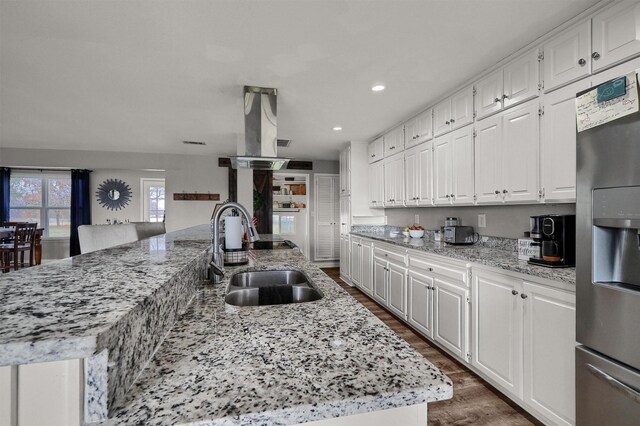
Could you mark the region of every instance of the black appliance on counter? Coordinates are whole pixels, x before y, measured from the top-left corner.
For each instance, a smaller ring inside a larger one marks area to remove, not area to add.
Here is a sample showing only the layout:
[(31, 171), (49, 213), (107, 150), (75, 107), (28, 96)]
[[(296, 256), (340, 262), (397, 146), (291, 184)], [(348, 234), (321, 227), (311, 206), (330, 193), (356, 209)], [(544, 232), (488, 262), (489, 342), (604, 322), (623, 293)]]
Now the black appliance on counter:
[(479, 235), (473, 231), (473, 227), (469, 226), (444, 226), (443, 229), (443, 234), (445, 243), (455, 245), (470, 245), (476, 243), (479, 239)]
[(571, 267), (575, 266), (576, 237), (575, 233), (576, 223), (576, 215), (543, 215), (530, 217), (530, 234), (535, 244), (540, 246), (540, 258), (534, 257), (530, 258), (528, 263), (543, 266), (555, 268)]

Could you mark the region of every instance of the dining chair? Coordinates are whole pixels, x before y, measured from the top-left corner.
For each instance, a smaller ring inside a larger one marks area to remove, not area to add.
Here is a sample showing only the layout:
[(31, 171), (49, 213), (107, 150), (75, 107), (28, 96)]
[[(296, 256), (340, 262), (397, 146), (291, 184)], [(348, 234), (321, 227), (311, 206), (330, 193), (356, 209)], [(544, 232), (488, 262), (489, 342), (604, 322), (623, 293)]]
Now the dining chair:
[(14, 271), (26, 266), (24, 253), (29, 251), (29, 266), (34, 266), (35, 236), (37, 227), (37, 223), (18, 223), (15, 227), (13, 242), (0, 244), (0, 253), (2, 260), (2, 272), (9, 272), (11, 268), (11, 260), (13, 260)]

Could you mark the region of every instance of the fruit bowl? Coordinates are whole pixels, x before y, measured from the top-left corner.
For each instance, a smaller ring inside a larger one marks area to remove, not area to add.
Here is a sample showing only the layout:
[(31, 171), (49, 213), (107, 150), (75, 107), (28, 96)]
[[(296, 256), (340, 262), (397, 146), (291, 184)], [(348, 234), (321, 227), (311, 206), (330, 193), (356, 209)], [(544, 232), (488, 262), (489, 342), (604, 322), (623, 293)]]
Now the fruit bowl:
[(422, 238), (424, 235), (424, 230), (409, 230), (409, 234), (411, 238)]

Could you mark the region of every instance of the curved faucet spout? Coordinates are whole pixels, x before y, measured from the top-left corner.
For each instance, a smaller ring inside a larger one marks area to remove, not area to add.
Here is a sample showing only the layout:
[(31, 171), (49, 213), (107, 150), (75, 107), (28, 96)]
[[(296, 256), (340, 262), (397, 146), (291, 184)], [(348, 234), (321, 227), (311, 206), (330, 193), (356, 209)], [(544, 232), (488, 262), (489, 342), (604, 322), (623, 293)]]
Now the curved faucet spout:
[(211, 281), (214, 283), (219, 283), (224, 276), (224, 259), (223, 250), (220, 243), (220, 238), (219, 234), (220, 230), (220, 219), (223, 212), (230, 208), (233, 208), (240, 212), (247, 224), (249, 242), (259, 241), (259, 235), (248, 212), (245, 207), (238, 203), (234, 202), (227, 202), (216, 211), (212, 220), (212, 234), (213, 254), (211, 263), (216, 266), (212, 269), (216, 272), (211, 274)]

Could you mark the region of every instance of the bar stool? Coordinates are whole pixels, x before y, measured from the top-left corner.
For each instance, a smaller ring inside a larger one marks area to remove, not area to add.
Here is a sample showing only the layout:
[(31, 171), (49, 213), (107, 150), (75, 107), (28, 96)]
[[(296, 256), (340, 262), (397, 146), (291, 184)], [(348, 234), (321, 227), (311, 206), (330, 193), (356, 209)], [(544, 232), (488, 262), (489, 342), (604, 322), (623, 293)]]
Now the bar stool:
[(13, 258), (14, 271), (26, 266), (24, 259), (25, 252), (29, 251), (29, 266), (34, 266), (35, 234), (38, 225), (34, 223), (23, 223), (16, 225), (13, 242), (0, 244), (0, 253), (2, 260), (2, 272), (9, 272), (11, 267), (11, 258)]

